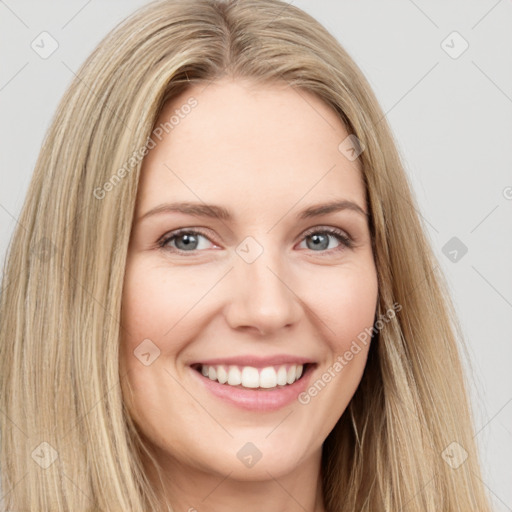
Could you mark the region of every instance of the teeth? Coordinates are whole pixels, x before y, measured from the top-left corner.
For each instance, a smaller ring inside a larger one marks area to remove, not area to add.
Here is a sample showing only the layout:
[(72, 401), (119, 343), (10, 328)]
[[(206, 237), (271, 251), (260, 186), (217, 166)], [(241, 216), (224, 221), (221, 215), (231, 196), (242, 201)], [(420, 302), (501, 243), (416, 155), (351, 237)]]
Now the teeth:
[(277, 374), (277, 384), (280, 385), (286, 385), (287, 383), (287, 371), (285, 366), (281, 366), (278, 371)]
[(296, 366), (293, 366), (293, 365), (288, 369), (287, 376), (287, 383), (289, 384), (293, 383), (296, 379), (296, 370), (297, 370)]
[(222, 384), (226, 383), (228, 380), (228, 374), (224, 367), (222, 366), (218, 366), (217, 369), (217, 380)]
[(268, 389), (291, 384), (300, 378), (303, 372), (303, 365), (291, 364), (293, 365), (282, 365), (275, 367), (271, 366), (260, 369), (248, 366), (242, 367), (235, 366), (217, 365), (214, 366), (202, 365), (201, 370), (202, 375), (212, 380), (217, 381), (222, 384), (226, 384), (232, 386), (240, 386), (251, 389), (260, 388)]
[(232, 386), (236, 386), (241, 384), (241, 373), (237, 366), (230, 366), (229, 368), (228, 375), (228, 379), (227, 384)]
[[(241, 383), (243, 387), (250, 388), (255, 388), (259, 387), (260, 378), (259, 373), (257, 369), (253, 367), (244, 367), (241, 374)], [(231, 374), (231, 368), (230, 371)]]
[(265, 388), (271, 388), (276, 386), (277, 382), (277, 373), (273, 367), (267, 367), (261, 370), (260, 377), (260, 387)]

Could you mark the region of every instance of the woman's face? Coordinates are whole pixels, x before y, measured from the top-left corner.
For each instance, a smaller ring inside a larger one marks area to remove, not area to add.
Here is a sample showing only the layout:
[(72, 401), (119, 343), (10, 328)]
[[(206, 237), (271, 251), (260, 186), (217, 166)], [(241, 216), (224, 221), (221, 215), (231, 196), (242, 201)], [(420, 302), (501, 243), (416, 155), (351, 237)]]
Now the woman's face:
[[(287, 474), (308, 461), (319, 461), (322, 443), (344, 412), (361, 379), (369, 347), (357, 341), (357, 335), (373, 325), (378, 289), (365, 202), (365, 192), (358, 161), (342, 142), (349, 135), (335, 113), (314, 95), (283, 85), (254, 86), (251, 82), (226, 80), (194, 86), (167, 104), (159, 119), (144, 160), (125, 277), (122, 324), (121, 369), (123, 392), (129, 411), (161, 463), (168, 469), (192, 470), (244, 480), (261, 480)], [(337, 201), (345, 208), (323, 207)]]

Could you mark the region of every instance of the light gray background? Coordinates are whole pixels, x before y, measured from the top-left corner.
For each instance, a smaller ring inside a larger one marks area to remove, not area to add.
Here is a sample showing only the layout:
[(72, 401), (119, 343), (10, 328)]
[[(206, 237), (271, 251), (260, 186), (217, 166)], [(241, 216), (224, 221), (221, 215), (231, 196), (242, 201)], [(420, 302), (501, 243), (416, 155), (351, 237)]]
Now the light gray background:
[[(442, 270), (447, 276), (466, 337), (474, 373), (474, 384), (471, 391), (475, 412), (476, 430), (484, 467), (484, 479), (497, 511), (512, 511), (512, 380), (510, 366), (512, 359), (512, 0), (454, 1), (450, 2), (419, 0), (367, 1), (297, 0), (292, 3), (306, 10), (326, 26), (350, 53), (370, 81), (393, 130), (420, 205), (421, 212)], [(56, 1), (0, 0), (0, 263), (3, 259), (23, 201), (42, 140), (58, 102), (78, 68), (104, 35), (134, 9), (148, 3), (144, 0), (60, 0)], [(30, 46), (42, 31), (48, 31), (60, 46), (49, 58), (43, 60)], [(469, 250), (454, 263), (442, 248), (455, 235)], [(455, 59), (464, 42), (451, 32), (457, 31), (470, 47)]]

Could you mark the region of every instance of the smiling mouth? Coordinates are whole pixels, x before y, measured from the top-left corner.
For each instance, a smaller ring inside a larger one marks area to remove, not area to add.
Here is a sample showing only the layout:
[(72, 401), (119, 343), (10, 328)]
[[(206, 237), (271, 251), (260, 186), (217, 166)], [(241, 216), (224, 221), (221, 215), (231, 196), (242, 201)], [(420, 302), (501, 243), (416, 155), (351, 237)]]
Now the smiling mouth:
[(315, 363), (295, 364), (284, 364), (259, 368), (249, 366), (229, 365), (209, 365), (197, 363), (192, 365), (191, 368), (211, 380), (230, 387), (255, 390), (264, 390), (281, 389), (289, 386), (300, 380), (316, 365)]

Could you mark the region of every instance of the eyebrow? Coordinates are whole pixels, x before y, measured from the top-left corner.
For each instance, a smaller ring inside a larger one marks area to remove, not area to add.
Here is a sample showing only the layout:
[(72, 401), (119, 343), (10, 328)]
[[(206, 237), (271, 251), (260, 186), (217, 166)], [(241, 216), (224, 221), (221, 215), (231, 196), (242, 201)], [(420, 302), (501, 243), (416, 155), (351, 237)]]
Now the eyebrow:
[[(231, 221), (233, 217), (229, 210), (221, 206), (211, 204), (188, 202), (180, 202), (178, 203), (167, 203), (161, 204), (151, 209), (137, 219), (137, 223), (151, 216), (164, 213), (180, 213), (200, 217), (205, 217), (218, 219), (226, 221)], [(302, 220), (345, 210), (353, 211), (363, 216), (367, 219), (369, 215), (363, 208), (356, 203), (345, 199), (341, 199), (325, 203), (310, 206), (298, 214), (298, 219)]]

